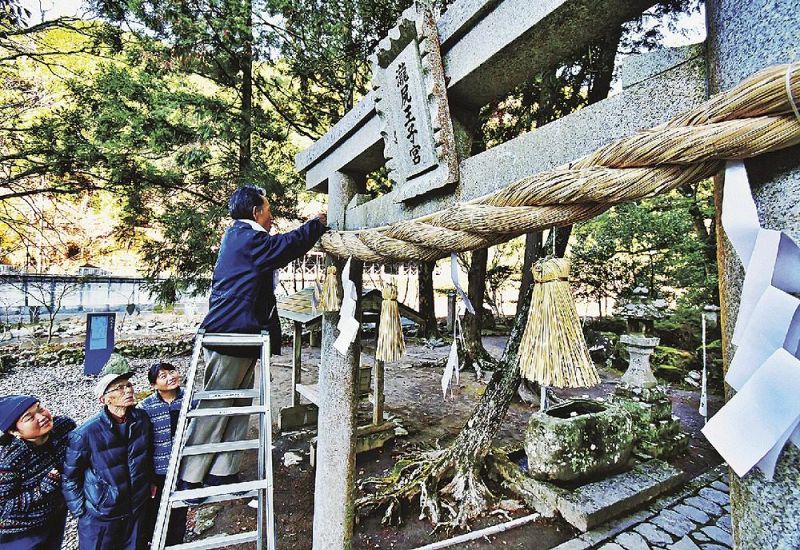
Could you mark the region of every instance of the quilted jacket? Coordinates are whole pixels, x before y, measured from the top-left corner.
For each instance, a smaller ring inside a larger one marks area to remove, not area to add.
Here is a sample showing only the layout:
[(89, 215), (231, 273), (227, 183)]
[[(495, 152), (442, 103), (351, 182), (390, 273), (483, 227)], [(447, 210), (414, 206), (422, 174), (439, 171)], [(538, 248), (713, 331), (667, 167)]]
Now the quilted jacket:
[(96, 517), (107, 519), (120, 518), (137, 512), (150, 498), (150, 487), (154, 478), (152, 456), (152, 426), (147, 414), (141, 409), (131, 408), (127, 410), (127, 439), (117, 432), (107, 411), (105, 407), (99, 413), (70, 433), (62, 479), (62, 490), (69, 510), (75, 517), (80, 517), (87, 511)]

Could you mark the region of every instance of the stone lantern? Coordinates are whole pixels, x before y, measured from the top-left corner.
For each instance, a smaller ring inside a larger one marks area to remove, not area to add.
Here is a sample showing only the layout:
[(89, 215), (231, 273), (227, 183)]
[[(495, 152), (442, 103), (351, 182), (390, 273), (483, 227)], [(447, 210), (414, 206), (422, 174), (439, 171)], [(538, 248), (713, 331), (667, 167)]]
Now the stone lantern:
[(649, 300), (647, 288), (639, 287), (633, 291), (633, 300), (618, 309), (617, 314), (627, 319), (628, 333), (620, 337), (620, 341), (626, 345), (630, 355), (629, 366), (615, 391), (613, 402), (627, 411), (633, 419), (634, 439), (634, 453), (641, 457), (664, 458), (672, 456), (687, 449), (689, 438), (685, 433), (681, 433), (678, 419), (672, 415), (672, 405), (670, 399), (662, 387), (657, 387), (657, 381), (650, 367), (650, 357), (661, 339), (653, 335), (654, 321), (665, 316), (666, 303), (662, 300)]
[(650, 358), (661, 339), (653, 335), (654, 320), (663, 318), (666, 304), (663, 300), (650, 300), (648, 288), (642, 287), (636, 287), (633, 292), (632, 300), (618, 309), (617, 314), (627, 320), (628, 333), (621, 336), (620, 340), (626, 347), (629, 352), (629, 366), (620, 380), (631, 387), (650, 388), (656, 386), (657, 382), (650, 365)]

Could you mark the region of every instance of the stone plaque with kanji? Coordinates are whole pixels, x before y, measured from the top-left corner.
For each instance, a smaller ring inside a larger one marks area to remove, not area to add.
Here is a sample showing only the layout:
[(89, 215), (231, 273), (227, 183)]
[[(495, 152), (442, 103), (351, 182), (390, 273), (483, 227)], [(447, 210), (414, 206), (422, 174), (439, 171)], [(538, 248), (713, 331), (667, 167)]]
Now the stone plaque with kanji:
[(396, 188), (399, 201), (419, 200), (431, 192), (444, 190), (458, 181), (458, 162), (448, 105), (437, 31), (432, 14), (428, 10), (418, 13), (412, 8), (405, 12), (400, 22), (379, 45), (373, 60), (373, 85), (375, 89), (376, 111), (381, 121), (389, 177)]

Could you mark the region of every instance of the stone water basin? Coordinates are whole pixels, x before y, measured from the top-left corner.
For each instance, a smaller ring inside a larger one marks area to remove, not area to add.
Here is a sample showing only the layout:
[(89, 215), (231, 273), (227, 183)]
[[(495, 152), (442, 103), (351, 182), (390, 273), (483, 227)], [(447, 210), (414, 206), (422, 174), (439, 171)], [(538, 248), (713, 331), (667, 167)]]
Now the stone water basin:
[(525, 436), (525, 449), (528, 459), (528, 472), (534, 479), (556, 481), (572, 481), (595, 477), (622, 469), (628, 461), (633, 447), (633, 429), (631, 417), (625, 410), (612, 404), (586, 399), (573, 399), (552, 407), (545, 412), (535, 413), (531, 416)]

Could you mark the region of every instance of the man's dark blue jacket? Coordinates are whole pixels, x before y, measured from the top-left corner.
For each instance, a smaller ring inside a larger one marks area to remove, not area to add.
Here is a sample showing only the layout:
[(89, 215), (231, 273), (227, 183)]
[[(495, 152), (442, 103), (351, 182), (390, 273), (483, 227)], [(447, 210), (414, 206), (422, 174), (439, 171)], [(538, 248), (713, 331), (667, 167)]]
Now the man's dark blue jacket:
[(114, 425), (104, 406), (101, 412), (70, 433), (62, 479), (62, 489), (68, 508), (74, 516), (79, 517), (88, 512), (93, 516), (105, 519), (114, 519), (137, 513), (150, 499), (150, 487), (153, 480), (152, 445), (152, 427), (146, 412), (135, 408), (127, 409), (126, 420), (128, 438), (123, 438)]
[[(280, 354), (281, 334), (273, 286), (273, 272), (307, 253), (327, 229), (318, 219), (314, 219), (294, 230), (283, 234), (273, 235), (253, 229), (248, 223), (237, 220), (225, 231), (214, 271), (208, 312), (200, 327), (211, 333), (235, 333), (256, 334), (265, 329), (269, 330), (272, 354)], [(250, 357), (258, 356), (259, 348), (220, 348), (215, 350), (228, 355)]]

